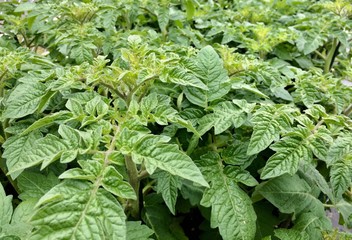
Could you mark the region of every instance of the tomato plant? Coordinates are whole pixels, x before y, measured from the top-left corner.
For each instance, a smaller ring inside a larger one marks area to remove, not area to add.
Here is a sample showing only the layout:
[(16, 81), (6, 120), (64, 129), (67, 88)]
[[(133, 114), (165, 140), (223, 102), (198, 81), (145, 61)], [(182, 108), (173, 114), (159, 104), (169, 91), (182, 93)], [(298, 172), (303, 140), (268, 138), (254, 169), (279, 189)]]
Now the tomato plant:
[(350, 239), (352, 223), (352, 63), (351, 58), (352, 4), (350, 0), (323, 1), (293, 0), (206, 1), (202, 0), (91, 0), (77, 1), (59, 0), (17, 1), (0, 1), (0, 118), (1, 166), (0, 206), (0, 239), (111, 239), (115, 240), (171, 239), (250, 239)]

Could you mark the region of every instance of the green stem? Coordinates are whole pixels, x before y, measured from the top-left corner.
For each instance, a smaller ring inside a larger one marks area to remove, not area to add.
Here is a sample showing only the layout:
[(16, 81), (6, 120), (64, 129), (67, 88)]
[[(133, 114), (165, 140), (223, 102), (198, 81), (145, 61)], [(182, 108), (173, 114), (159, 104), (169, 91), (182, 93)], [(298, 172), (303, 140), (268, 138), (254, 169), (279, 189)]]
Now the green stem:
[(351, 104), (344, 110), (343, 114), (347, 116), (349, 116), (351, 114), (352, 110), (352, 104)]
[(336, 51), (338, 51), (339, 41), (335, 38), (332, 43), (332, 45), (329, 51), (327, 56), (326, 57), (324, 69), (324, 73), (329, 73), (333, 64), (334, 59), (336, 55)]
[(147, 78), (142, 82), (134, 87), (130, 92), (127, 97), (126, 102), (126, 103), (128, 107), (130, 103), (134, 94), (141, 86), (147, 82), (152, 80), (158, 77), (157, 75), (153, 75), (153, 76)]
[(100, 82), (98, 83), (106, 87), (112, 92), (119, 96), (121, 98), (125, 100), (126, 98), (126, 96), (119, 91), (120, 90), (115, 89), (115, 87), (109, 84), (102, 82)]
[(140, 182), (136, 165), (133, 161), (130, 155), (125, 155), (125, 163), (129, 180), (129, 182), (134, 190), (136, 194), (137, 198), (136, 200), (129, 200), (131, 205), (131, 216), (136, 219), (139, 219), (140, 215), (139, 204), (139, 194)]

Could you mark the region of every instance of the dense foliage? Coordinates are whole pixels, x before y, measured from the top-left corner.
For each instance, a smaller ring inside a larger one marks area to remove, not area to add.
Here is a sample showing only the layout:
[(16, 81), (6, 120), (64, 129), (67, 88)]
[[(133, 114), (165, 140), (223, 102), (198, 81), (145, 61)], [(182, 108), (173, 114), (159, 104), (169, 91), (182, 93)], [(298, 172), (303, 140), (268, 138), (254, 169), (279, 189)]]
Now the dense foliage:
[[(244, 1), (166, 0), (53, 0), (29, 2), (0, 1), (0, 62), (1, 114), (0, 141), (2, 145), (0, 199), (0, 239), (28, 239), (32, 240), (73, 239), (143, 240), (224, 239), (281, 239), (285, 240), (352, 239), (346, 229), (352, 228), (352, 89), (350, 85), (352, 77), (351, 43), (352, 35), (352, 2), (348, 0), (325, 1), (297, 0), (248, 0)], [(339, 223), (345, 230), (340, 232), (326, 214), (331, 210), (339, 213)]]

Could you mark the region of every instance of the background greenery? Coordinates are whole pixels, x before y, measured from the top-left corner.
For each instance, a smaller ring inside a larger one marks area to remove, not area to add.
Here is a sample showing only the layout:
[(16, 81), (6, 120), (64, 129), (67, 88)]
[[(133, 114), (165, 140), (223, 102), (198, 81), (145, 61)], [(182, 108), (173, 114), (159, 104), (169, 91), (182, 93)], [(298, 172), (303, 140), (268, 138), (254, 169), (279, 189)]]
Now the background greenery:
[[(348, 0), (325, 1), (293, 0), (206, 1), (202, 0), (124, 0), (44, 1), (30, 2), (0, 1), (0, 66), (1, 118), (0, 141), (2, 145), (0, 200), (0, 239), (213, 239), (352, 239), (348, 229), (352, 227), (352, 120), (352, 60), (351, 56), (352, 2)], [(342, 231), (327, 216), (326, 212), (331, 210)]]

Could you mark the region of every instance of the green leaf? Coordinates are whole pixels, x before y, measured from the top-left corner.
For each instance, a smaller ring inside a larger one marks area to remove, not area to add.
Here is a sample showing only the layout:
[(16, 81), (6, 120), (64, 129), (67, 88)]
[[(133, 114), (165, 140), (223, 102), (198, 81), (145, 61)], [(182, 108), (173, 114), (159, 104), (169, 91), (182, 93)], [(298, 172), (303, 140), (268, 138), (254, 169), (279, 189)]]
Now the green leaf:
[(183, 152), (179, 150), (178, 146), (174, 144), (168, 144), (163, 141), (159, 141), (162, 139), (160, 137), (153, 135), (147, 135), (134, 144), (132, 155), (132, 159), (137, 163), (142, 163), (143, 161), (149, 174), (153, 174), (156, 168), (166, 171), (173, 175), (179, 176), (183, 178), (187, 179), (206, 187), (208, 186), (207, 182), (204, 179), (200, 171), (197, 167), (193, 162), (192, 159)]
[[(42, 136), (40, 132), (34, 131), (27, 135), (22, 136), (16, 135), (9, 138), (7, 140), (3, 145), (3, 148), (5, 148), (5, 152), (4, 150), (2, 157), (7, 159), (6, 163), (9, 170), (13, 169), (18, 164), (22, 164), (26, 161), (28, 160), (28, 155), (34, 148), (36, 140), (40, 139)], [(16, 172), (10, 173), (12, 178), (14, 179), (24, 170), (22, 169), (21, 169)]]
[(258, 153), (267, 148), (273, 141), (277, 141), (279, 139), (280, 127), (279, 123), (275, 119), (273, 115), (263, 110), (256, 113), (252, 119), (254, 126), (253, 132), (250, 141), (247, 152), (248, 155), (253, 155)]
[(244, 168), (251, 164), (252, 160), (256, 157), (255, 155), (251, 156), (247, 156), (247, 151), (249, 143), (250, 142), (246, 141), (245, 142), (237, 140), (231, 145), (226, 148), (221, 152), (221, 156), (224, 161), (228, 164), (236, 165), (240, 166)]
[(58, 132), (60, 135), (65, 141), (71, 149), (74, 149), (78, 147), (81, 141), (81, 138), (79, 132), (75, 129), (67, 125), (61, 124), (58, 129)]
[(89, 62), (90, 64), (93, 60), (93, 50), (97, 47), (91, 43), (82, 42), (78, 44), (77, 44), (71, 49), (70, 56), (71, 58), (75, 59), (78, 64), (80, 64), (84, 62)]
[(243, 183), (244, 184), (248, 186), (254, 187), (254, 186), (258, 185), (258, 183), (256, 179), (247, 171), (235, 166), (227, 166), (224, 168), (224, 172), (227, 177), (233, 179), (237, 182)]
[(188, 21), (192, 19), (195, 13), (195, 7), (193, 1), (194, 0), (185, 0), (185, 4), (186, 10), (187, 19)]
[(237, 106), (230, 102), (224, 102), (217, 104), (214, 108), (214, 113), (206, 115), (199, 120), (199, 125), (198, 130), (202, 135), (213, 127), (215, 128), (215, 133), (216, 135), (220, 134), (225, 131), (229, 128), (233, 126), (237, 128), (241, 126), (246, 120), (246, 116), (241, 109), (237, 107)]
[(321, 191), (328, 196), (330, 200), (334, 201), (334, 198), (330, 187), (323, 176), (321, 174), (311, 163), (305, 161), (301, 161), (300, 164), (300, 174), (303, 174), (305, 178), (307, 178), (309, 179), (318, 186)]
[(35, 225), (35, 230), (29, 239), (31, 240), (54, 239), (126, 239), (126, 217), (122, 207), (116, 199), (109, 193), (103, 189), (89, 183), (75, 180), (67, 180), (51, 189), (46, 195), (44, 195), (38, 203), (39, 208), (35, 213), (31, 221)]
[(330, 148), (327, 155), (326, 162), (329, 164), (327, 165), (331, 165), (338, 161), (343, 159), (345, 155), (351, 152), (352, 152), (352, 138), (351, 134), (347, 134), (345, 135), (339, 136), (333, 143)]
[(167, 33), (167, 28), (169, 21), (169, 6), (165, 4), (164, 6), (160, 6), (158, 10), (158, 14), (157, 15), (159, 27), (163, 35), (166, 35)]
[(291, 175), (295, 174), (297, 171), (301, 160), (309, 162), (313, 159), (310, 151), (305, 145), (303, 141), (299, 139), (291, 137), (286, 137), (277, 142), (270, 147), (274, 150), (279, 150), (269, 158), (261, 174), (261, 179), (266, 179), (276, 177), (288, 173)]
[(6, 108), (3, 113), (2, 118), (20, 118), (26, 116), (35, 112), (39, 106), (42, 98), (46, 92), (46, 87), (43, 83), (37, 82), (30, 82), (25, 84), (20, 84), (12, 91), (10, 95), (6, 101)]
[(32, 199), (36, 199), (38, 200), (47, 192), (53, 187), (59, 183), (59, 181), (57, 177), (52, 173), (50, 173), (46, 176), (42, 174), (33, 172), (25, 171), (19, 176), (17, 180), (18, 188), (19, 188), (21, 193), (20, 192), (19, 198), (23, 201)]
[(309, 235), (305, 232), (303, 232), (291, 229), (279, 229), (275, 230), (275, 236), (281, 240), (305, 240), (309, 239)]
[(310, 212), (306, 213), (302, 213), (296, 220), (294, 225), (292, 229), (296, 230), (299, 232), (304, 232), (310, 237), (306, 239), (323, 239), (322, 232), (330, 230), (332, 230), (332, 226), (331, 222), (328, 217), (324, 215), (322, 216), (317, 216), (314, 214)]
[[(0, 226), (3, 226), (10, 223), (13, 211), (12, 202), (12, 195), (6, 196), (6, 194), (2, 185), (1, 183), (0, 185), (0, 202), (1, 206), (0, 211)], [(1, 227), (0, 229), (1, 231)]]
[(153, 235), (154, 231), (149, 228), (145, 225), (141, 224), (141, 222), (139, 221), (127, 221), (126, 223), (127, 231), (127, 235), (126, 233), (127, 239), (128, 240), (149, 240), (151, 235)]
[(184, 89), (185, 94), (188, 100), (194, 104), (205, 108), (208, 106), (208, 102), (211, 102), (220, 98), (227, 94), (230, 89), (229, 79), (228, 79), (226, 70), (223, 68), (223, 64), (221, 60), (215, 50), (210, 46), (206, 46), (200, 50), (196, 57), (186, 64), (187, 66), (195, 75), (198, 78), (207, 86), (208, 90), (204, 90), (190, 86)]
[(319, 102), (322, 98), (322, 97), (316, 86), (308, 82), (300, 82), (296, 91), (300, 94), (300, 96), (299, 101), (303, 101), (304, 105), (309, 108), (313, 106), (316, 102)]
[(208, 90), (208, 87), (198, 78), (193, 74), (188, 72), (187, 73), (187, 70), (178, 67), (170, 69), (166, 69), (166, 81), (169, 82), (184, 86), (190, 86), (201, 89), (206, 90)]
[(24, 2), (26, 3), (22, 3), (17, 6), (14, 11), (15, 12), (24, 12), (33, 10), (35, 8), (36, 4), (31, 2)]
[(302, 52), (306, 55), (312, 53), (322, 45), (324, 44), (324, 39), (321, 34), (320, 34), (316, 32), (308, 32), (306, 33), (301, 33), (301, 35), (297, 40), (297, 46), (298, 50)]
[(17, 236), (19, 240), (20, 239), (27, 239), (30, 234), (30, 233), (33, 228), (29, 221), (33, 213), (33, 210), (37, 201), (38, 200), (33, 199), (25, 201), (24, 201), (19, 204), (16, 208), (14, 212), (12, 217), (11, 224), (3, 226), (3, 229), (2, 234), (4, 234), (8, 236), (12, 235), (13, 236)]
[(176, 214), (175, 209), (176, 202), (178, 195), (178, 191), (181, 187), (181, 183), (178, 177), (170, 174), (170, 173), (163, 171), (159, 171), (155, 173), (154, 173), (152, 177), (157, 179), (157, 185), (156, 187), (157, 193), (161, 193), (162, 196), (165, 202), (171, 213)]
[(110, 166), (108, 166), (108, 167), (104, 169), (102, 181), (102, 186), (108, 191), (113, 194), (122, 198), (128, 199), (132, 199), (136, 200), (137, 198), (136, 194), (132, 187), (128, 182), (124, 181), (123, 182), (123, 177), (114, 167)]
[[(62, 151), (67, 149), (67, 145), (60, 139), (53, 135), (49, 134), (42, 138), (37, 140), (26, 145), (27, 148), (32, 147), (29, 149), (25, 149), (16, 152), (20, 154), (21, 158), (11, 159), (9, 157), (9, 161), (7, 161), (9, 171), (9, 175), (16, 172), (36, 165), (42, 163), (42, 169), (48, 165), (55, 160), (59, 158)], [(34, 133), (27, 136), (32, 136), (32, 138), (39, 138), (39, 136), (35, 136)], [(23, 151), (25, 151), (25, 155), (22, 157)], [(21, 142), (19, 140), (16, 145)], [(26, 139), (28, 142), (29, 138)]]
[(71, 113), (67, 111), (61, 111), (49, 115), (43, 116), (45, 117), (39, 119), (32, 124), (21, 133), (21, 135), (25, 135), (31, 132), (40, 128), (49, 126), (55, 123), (55, 122), (59, 122), (65, 120), (66, 120), (72, 117), (72, 113)]
[(201, 203), (204, 207), (211, 207), (211, 227), (213, 228), (218, 227), (221, 235), (224, 240), (231, 239), (254, 239), (256, 228), (256, 215), (253, 208), (251, 199), (249, 197), (243, 190), (241, 190), (234, 180), (224, 172), (219, 155), (211, 151), (210, 153), (203, 155), (199, 161), (197, 161), (202, 171), (210, 183), (210, 188), (205, 190)]
[(301, 179), (296, 175), (291, 176), (286, 174), (276, 178), (272, 179), (257, 186), (257, 191), (262, 195), (275, 206), (283, 213), (293, 213), (298, 214), (304, 211), (309, 210), (317, 214), (321, 215), (325, 214), (323, 205), (311, 192), (311, 187), (302, 179)]
[(156, 236), (158, 240), (165, 240), (163, 239), (172, 240), (188, 240), (183, 231), (183, 230), (179, 224), (179, 220), (171, 215), (167, 207), (163, 204), (163, 200), (157, 195), (153, 194), (149, 194), (145, 200), (145, 220), (149, 226), (151, 226), (154, 231)]
[(335, 205), (338, 210), (341, 214), (345, 223), (345, 225), (349, 228), (351, 228), (352, 226), (352, 204), (342, 199)]
[(334, 192), (334, 195), (339, 199), (341, 199), (341, 195), (351, 186), (352, 180), (352, 153), (351, 155), (347, 155), (346, 158), (336, 162), (331, 166), (330, 175), (330, 180), (332, 188)]

